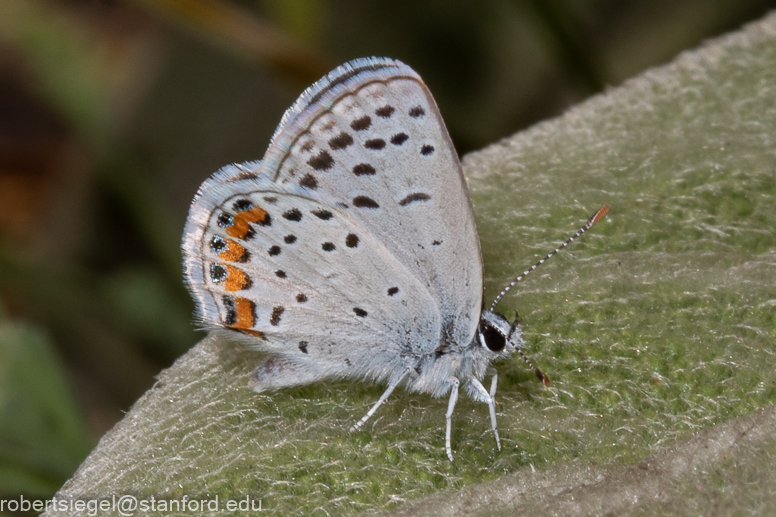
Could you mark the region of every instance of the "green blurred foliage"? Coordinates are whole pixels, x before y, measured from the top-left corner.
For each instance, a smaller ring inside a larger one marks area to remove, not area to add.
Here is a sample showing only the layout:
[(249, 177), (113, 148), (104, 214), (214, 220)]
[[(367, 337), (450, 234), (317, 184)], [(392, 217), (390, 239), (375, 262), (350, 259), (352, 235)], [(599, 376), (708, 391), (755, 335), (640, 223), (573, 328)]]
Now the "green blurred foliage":
[(48, 497), (68, 479), (93, 446), (93, 442), (72, 391), (61, 361), (47, 336), (39, 330), (27, 325), (11, 323), (3, 317), (0, 321), (0, 495), (25, 494), (32, 497)]

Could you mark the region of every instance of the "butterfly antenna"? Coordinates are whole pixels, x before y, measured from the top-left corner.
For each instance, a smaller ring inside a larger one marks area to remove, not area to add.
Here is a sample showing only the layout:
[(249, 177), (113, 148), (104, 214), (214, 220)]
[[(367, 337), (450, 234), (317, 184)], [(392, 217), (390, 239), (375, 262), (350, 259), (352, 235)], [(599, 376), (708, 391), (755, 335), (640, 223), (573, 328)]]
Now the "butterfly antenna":
[[(550, 387), (550, 381), (548, 376), (547, 376), (533, 364), (533, 362), (524, 354), (520, 348), (515, 349), (522, 358), (529, 366), (542, 383), (546, 386)], [(508, 337), (509, 338), (519, 325), (520, 321), (518, 311), (516, 311), (514, 321), (510, 329)]]
[(516, 350), (522, 358), (529, 366), (538, 378), (545, 386), (550, 387), (550, 380), (547, 375), (546, 375), (534, 365), (530, 359), (519, 349)]
[[(605, 205), (600, 209), (573, 235), (555, 249), (525, 271), (514, 280), (505, 288), (499, 294), (492, 303), (491, 308), (492, 312), (495, 307), (511, 288), (526, 277), (530, 273), (564, 248), (585, 232), (604, 217), (608, 212), (611, 206)], [(539, 371), (523, 356), (536, 372)], [(541, 380), (544, 374), (539, 375), (540, 371), (537, 375)]]

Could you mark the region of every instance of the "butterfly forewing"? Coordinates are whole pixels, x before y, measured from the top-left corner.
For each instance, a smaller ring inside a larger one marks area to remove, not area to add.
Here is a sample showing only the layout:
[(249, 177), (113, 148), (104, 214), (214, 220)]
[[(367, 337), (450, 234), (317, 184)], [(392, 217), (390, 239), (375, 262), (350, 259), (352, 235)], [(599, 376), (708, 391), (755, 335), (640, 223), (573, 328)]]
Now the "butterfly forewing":
[(304, 93), (283, 119), (262, 164), (261, 172), (281, 184), (302, 187), (309, 197), (336, 207), (357, 221), (420, 281), (439, 307), (448, 344), (467, 345), (475, 333), (482, 301), (482, 274), (479, 244), (467, 190), (458, 158), (432, 96), (420, 78), (408, 67), (397, 61), (371, 59), (357, 61), (339, 68)]

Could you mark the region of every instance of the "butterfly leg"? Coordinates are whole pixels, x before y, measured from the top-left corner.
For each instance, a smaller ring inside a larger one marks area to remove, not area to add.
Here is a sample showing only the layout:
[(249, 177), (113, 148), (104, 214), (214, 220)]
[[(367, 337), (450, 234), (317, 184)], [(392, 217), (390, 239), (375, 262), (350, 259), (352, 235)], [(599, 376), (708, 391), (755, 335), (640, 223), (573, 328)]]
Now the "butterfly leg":
[(496, 440), (498, 450), (501, 450), (500, 438), (498, 434), (495, 407), (495, 396), (497, 385), (497, 374), (494, 370), (491, 385), (490, 392), (487, 391), (480, 381), (473, 377), (469, 381), (469, 385), (471, 388), (470, 397), (476, 401), (487, 403), (489, 408), (492, 429)]
[(495, 405), (495, 396), (497, 388), (497, 383), (498, 377), (497, 372), (493, 369), (490, 391), (490, 395), (489, 408), (491, 419), (492, 427), (495, 437), (497, 444), (497, 449), (501, 451), (500, 439), (497, 428)]
[(371, 408), (364, 417), (351, 427), (350, 432), (357, 431), (376, 411), (385, 400), (389, 397), (392, 392), (406, 377), (410, 372), (411, 368), (408, 368), (393, 381), (389, 385), (378, 401)]
[(458, 397), (458, 390), (460, 382), (457, 378), (453, 377), (449, 380), (452, 385), (451, 394), (446, 415), (446, 429), (445, 446), (447, 455), (451, 462), (454, 462), (451, 447), (451, 424), (452, 416)]

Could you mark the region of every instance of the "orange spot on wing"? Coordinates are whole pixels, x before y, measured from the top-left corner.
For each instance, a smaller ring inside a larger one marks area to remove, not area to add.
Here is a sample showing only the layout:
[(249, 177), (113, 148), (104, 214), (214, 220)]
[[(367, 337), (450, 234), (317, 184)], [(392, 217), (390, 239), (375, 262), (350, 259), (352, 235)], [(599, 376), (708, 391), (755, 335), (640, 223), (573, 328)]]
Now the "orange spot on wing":
[(235, 241), (231, 239), (227, 241), (227, 247), (219, 253), (219, 257), (227, 261), (232, 262), (243, 262), (247, 257), (248, 253), (246, 249), (240, 244)]
[[(255, 324), (255, 304), (251, 301), (245, 298), (235, 298), (234, 303), (234, 307), (236, 315), (236, 320), (232, 327), (248, 333), (257, 332), (257, 331), (248, 330)], [(259, 331), (258, 334), (262, 334)]]
[(235, 215), (232, 225), (226, 228), (226, 233), (231, 237), (238, 239), (243, 239), (247, 236), (251, 229), (249, 223), (242, 218)]
[(256, 206), (248, 210), (236, 213), (233, 217), (233, 224), (226, 229), (226, 233), (231, 237), (242, 240), (248, 235), (251, 230), (250, 223), (264, 224), (268, 221), (269, 215), (267, 211), (257, 206)]
[(224, 283), (224, 288), (228, 291), (235, 291), (244, 290), (250, 288), (252, 284), (252, 282), (249, 276), (239, 268), (229, 265), (225, 265), (228, 274)]
[(254, 330), (245, 329), (241, 329), (241, 333), (242, 332), (248, 335), (262, 339), (264, 338), (264, 334), (262, 332)]
[(266, 220), (268, 215), (267, 211), (257, 206), (255, 206), (249, 210), (236, 214), (236, 218), (242, 218), (251, 223), (264, 223)]

